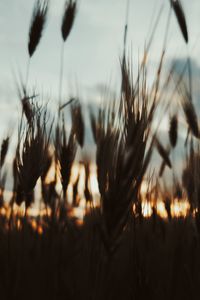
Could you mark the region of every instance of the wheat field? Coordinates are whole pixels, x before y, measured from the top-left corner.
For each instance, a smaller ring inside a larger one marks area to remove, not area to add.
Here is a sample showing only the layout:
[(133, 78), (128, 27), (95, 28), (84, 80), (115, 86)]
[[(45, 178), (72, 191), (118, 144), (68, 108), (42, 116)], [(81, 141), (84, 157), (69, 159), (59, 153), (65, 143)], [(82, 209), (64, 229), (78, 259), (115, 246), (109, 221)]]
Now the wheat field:
[[(19, 101), (19, 118), (16, 132), (1, 137), (0, 158), (0, 299), (45, 299), (108, 300), (125, 299), (129, 300), (156, 299), (199, 299), (200, 269), (200, 160), (198, 111), (193, 100), (191, 62), (189, 53), (182, 71), (177, 75), (173, 63), (167, 73), (163, 72), (169, 40), (168, 26), (173, 17), (186, 48), (190, 42), (187, 20), (187, 13), (179, 0), (169, 1), (169, 13), (163, 38), (162, 51), (158, 53), (159, 60), (153, 79), (149, 84), (148, 62), (159, 16), (145, 45), (137, 71), (132, 68), (132, 58), (127, 48), (128, 17), (125, 22), (123, 50), (119, 60), (121, 81), (118, 95), (113, 99), (107, 98), (101, 105), (85, 106), (80, 96), (63, 100), (65, 65), (64, 59), (69, 36), (73, 34), (73, 26), (79, 16), (78, 1), (70, 0), (65, 2), (61, 19), (60, 34), (62, 43), (60, 56), (58, 77), (59, 83), (56, 109), (52, 114), (48, 99), (41, 99), (37, 91), (30, 88), (29, 80), (33, 64), (33, 58), (43, 40), (45, 33), (50, 3), (48, 0), (39, 0), (35, 2), (30, 23), (27, 47), (27, 63), (24, 68), (25, 77), (19, 75), (16, 79), (16, 96)], [(176, 156), (180, 135), (185, 133), (181, 151), (185, 154), (181, 169), (177, 168)], [(163, 138), (159, 130), (162, 117), (168, 115), (167, 137)], [(87, 146), (89, 130), (95, 153), (93, 158)], [(7, 181), (12, 184), (12, 189), (8, 189)], [(170, 109), (172, 99), (174, 107)]]

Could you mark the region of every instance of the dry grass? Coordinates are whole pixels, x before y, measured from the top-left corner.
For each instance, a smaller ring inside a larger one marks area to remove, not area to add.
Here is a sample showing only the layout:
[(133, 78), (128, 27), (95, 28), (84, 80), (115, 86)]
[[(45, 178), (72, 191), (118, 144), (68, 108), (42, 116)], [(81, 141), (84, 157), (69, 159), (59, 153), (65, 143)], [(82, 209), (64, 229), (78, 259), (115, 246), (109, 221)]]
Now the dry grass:
[[(89, 110), (90, 124), (96, 149), (97, 178), (99, 191), (99, 205), (95, 203), (93, 194), (90, 188), (90, 161), (86, 154), (80, 162), (84, 170), (83, 196), (78, 192), (81, 179), (80, 170), (72, 183), (72, 170), (78, 150), (84, 149), (86, 130), (86, 121), (81, 102), (73, 98), (61, 105), (62, 69), (61, 70), (57, 118), (55, 123), (49, 118), (48, 107), (39, 107), (36, 95), (31, 97), (26, 83), (18, 87), (22, 111), (15, 154), (13, 158), (13, 194), (7, 206), (4, 195), (7, 175), (6, 158), (10, 142), (10, 136), (2, 141), (0, 157), (0, 289), (1, 299), (71, 299), (111, 300), (116, 299), (138, 300), (149, 299), (199, 299), (200, 269), (199, 249), (200, 245), (200, 178), (199, 174), (200, 158), (198, 118), (190, 96), (183, 97), (182, 106), (191, 133), (197, 138), (195, 147), (193, 137), (189, 136), (190, 148), (186, 156), (185, 168), (182, 175), (182, 185), (176, 175), (174, 161), (169, 158), (177, 144), (179, 111), (170, 118), (169, 139), (171, 146), (165, 149), (152, 126), (158, 105), (162, 102), (161, 78), (165, 55), (165, 48), (162, 52), (152, 87), (148, 86), (147, 59), (152, 39), (152, 34), (134, 82), (131, 65), (126, 57), (124, 48), (121, 66), (121, 91), (118, 99), (103, 106), (96, 111)], [(29, 56), (33, 55), (40, 41), (48, 10), (48, 2), (38, 1), (34, 9), (29, 36)], [(66, 2), (61, 30), (64, 44), (70, 33), (76, 16), (77, 2), (71, 0)], [(186, 217), (173, 218), (171, 206), (175, 200), (180, 202), (186, 198), (190, 202), (190, 211)], [(183, 36), (188, 41), (187, 27), (183, 10), (179, 1), (171, 1)], [(151, 158), (156, 148), (163, 162), (158, 174), (151, 172)], [(160, 179), (167, 165), (172, 171), (174, 185), (170, 190)], [(82, 222), (74, 216), (73, 211), (85, 198), (85, 212)], [(29, 212), (39, 194), (41, 206), (36, 217), (32, 217)], [(166, 219), (159, 217), (158, 210), (158, 199), (163, 199)], [(143, 204), (145, 200), (150, 206), (153, 214), (148, 218), (144, 218)], [(69, 127), (63, 112), (69, 107), (71, 114), (71, 127)], [(50, 181), (48, 176), (52, 169), (54, 178)], [(142, 185), (146, 181), (147, 190), (142, 192)], [(72, 192), (71, 203), (68, 191), (71, 187)], [(125, 37), (129, 27), (125, 25)], [(41, 193), (35, 191), (40, 185)], [(166, 86), (171, 81), (167, 77)], [(25, 211), (20, 210), (25, 203)], [(57, 187), (60, 182), (62, 191)]]

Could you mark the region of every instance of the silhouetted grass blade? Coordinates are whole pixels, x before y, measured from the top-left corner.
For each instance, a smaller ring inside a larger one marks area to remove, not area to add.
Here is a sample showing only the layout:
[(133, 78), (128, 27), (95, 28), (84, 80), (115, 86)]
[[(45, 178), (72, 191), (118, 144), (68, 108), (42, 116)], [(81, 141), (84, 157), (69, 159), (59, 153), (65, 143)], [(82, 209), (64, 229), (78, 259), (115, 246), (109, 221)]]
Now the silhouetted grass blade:
[(63, 17), (61, 29), (63, 40), (65, 42), (70, 33), (71, 30), (73, 25), (76, 13), (76, 8), (77, 6), (76, 1), (70, 0), (65, 2), (65, 11)]
[(170, 0), (178, 22), (179, 26), (184, 38), (185, 42), (188, 43), (188, 33), (186, 20), (182, 5), (180, 1), (178, 0)]
[(42, 34), (43, 29), (46, 21), (47, 12), (48, 8), (48, 1), (46, 0), (40, 1), (42, 0), (38, 0), (35, 5), (33, 12), (31, 23), (29, 31), (29, 38), (28, 49), (30, 57), (33, 55), (40, 41)]

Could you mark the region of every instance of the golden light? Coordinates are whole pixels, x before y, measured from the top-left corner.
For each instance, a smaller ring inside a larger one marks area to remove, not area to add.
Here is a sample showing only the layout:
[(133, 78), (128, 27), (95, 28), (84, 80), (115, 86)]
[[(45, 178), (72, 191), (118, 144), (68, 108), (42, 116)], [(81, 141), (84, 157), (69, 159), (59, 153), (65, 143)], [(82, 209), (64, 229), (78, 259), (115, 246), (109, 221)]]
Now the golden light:
[(142, 204), (142, 212), (143, 216), (147, 218), (150, 217), (151, 217), (151, 216), (153, 212), (151, 205), (151, 203), (146, 201), (143, 201)]
[(190, 209), (190, 205), (188, 201), (186, 200), (178, 201), (178, 199), (174, 199), (174, 200), (171, 205), (171, 211), (172, 217), (182, 217), (186, 218), (189, 213)]
[[(70, 181), (67, 192), (69, 203), (72, 203), (73, 195), (73, 187), (79, 175), (78, 190), (78, 194), (80, 198), (79, 206), (71, 209), (69, 213), (70, 215), (75, 217), (82, 222), (87, 208), (87, 202), (85, 198), (84, 192), (85, 188), (85, 171), (83, 163), (73, 163)], [(151, 217), (153, 212), (153, 206), (157, 213), (161, 218), (166, 219), (168, 218), (168, 214), (166, 210), (164, 202), (160, 199), (153, 200), (147, 201), (144, 196), (142, 200), (142, 213), (145, 218)], [(91, 195), (92, 193), (94, 207), (99, 205), (100, 196), (98, 187), (97, 174), (97, 167), (95, 163), (91, 163), (89, 167), (90, 172), (88, 188), (89, 188)], [(174, 199), (170, 206), (171, 217), (186, 217), (190, 210), (190, 206), (188, 201), (184, 199), (182, 200)], [(149, 187), (148, 183), (144, 180), (142, 184), (141, 189), (142, 195), (145, 195)], [(30, 215), (36, 217), (38, 214), (38, 209), (31, 208), (29, 212)], [(53, 169), (49, 172), (47, 181), (50, 182), (54, 178), (54, 174)], [(59, 181), (57, 184), (57, 188), (60, 192), (62, 189), (61, 184)], [(40, 209), (40, 216), (44, 216), (47, 212), (45, 210), (41, 211)], [(48, 216), (52, 213), (48, 210)]]
[(163, 201), (160, 200), (156, 202), (156, 209), (157, 213), (161, 218), (166, 219), (168, 218), (168, 215), (166, 210), (165, 205)]
[[(76, 219), (76, 224), (81, 226), (83, 223), (84, 216), (91, 204), (85, 197), (85, 169), (83, 164), (75, 163), (72, 167), (71, 177), (67, 192), (68, 204), (67, 212), (68, 216)], [(162, 199), (157, 197), (154, 200), (152, 194), (148, 200), (148, 191), (149, 185), (147, 181), (143, 181), (141, 188), (142, 200), (141, 205), (142, 213), (145, 218), (149, 218), (153, 215), (153, 207), (158, 215), (162, 218), (166, 220), (168, 219), (168, 213), (165, 204)], [(51, 217), (51, 211), (50, 207), (46, 207), (40, 200), (40, 196), (38, 198), (33, 206), (28, 208), (26, 214), (30, 217), (28, 221), (35, 233), (42, 234), (44, 229), (44, 223), (43, 221), (45, 216)], [(93, 162), (89, 166), (88, 188), (93, 198), (92, 207), (98, 207), (100, 203), (100, 195), (98, 187), (97, 174), (97, 167)], [(9, 220), (12, 213), (12, 216), (16, 217), (16, 226), (20, 231), (22, 228), (22, 219), (25, 214), (25, 205), (23, 202), (20, 207), (14, 204), (13, 209), (8, 204), (0, 208), (0, 215), (6, 219), (4, 220)], [(172, 218), (179, 218), (181, 217), (186, 218), (190, 212), (190, 205), (187, 199), (177, 200), (179, 199), (174, 199), (170, 205), (170, 214)], [(78, 178), (78, 197), (80, 197), (78, 206), (74, 207), (71, 205), (73, 200), (73, 186), (77, 180)], [(51, 168), (47, 178), (47, 183), (50, 183), (54, 178), (54, 168)], [(60, 180), (56, 185), (57, 192), (62, 194), (62, 188)], [(41, 191), (40, 183), (36, 188), (35, 194), (40, 195)], [(133, 204), (133, 211), (136, 212), (136, 208)], [(7, 195), (11, 196), (11, 192), (7, 192)], [(193, 216), (199, 211), (195, 210)], [(9, 225), (5, 223), (5, 229)]]

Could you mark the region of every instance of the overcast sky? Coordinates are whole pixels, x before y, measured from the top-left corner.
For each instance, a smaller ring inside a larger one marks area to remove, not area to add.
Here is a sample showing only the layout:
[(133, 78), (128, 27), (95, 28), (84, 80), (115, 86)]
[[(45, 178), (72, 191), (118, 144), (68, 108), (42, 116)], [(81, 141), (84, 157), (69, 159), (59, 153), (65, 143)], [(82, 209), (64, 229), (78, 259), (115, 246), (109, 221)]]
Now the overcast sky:
[[(126, 0), (79, 0), (78, 11), (74, 26), (65, 46), (65, 55), (63, 97), (80, 94), (83, 101), (96, 101), (99, 96), (99, 87), (109, 85), (117, 89), (117, 84), (120, 72), (119, 59), (122, 52), (123, 34), (126, 11)], [(13, 71), (17, 74), (21, 73), (25, 78), (26, 66), (28, 58), (27, 46), (29, 26), (35, 0), (0, 0), (0, 107), (1, 115), (0, 128), (12, 122), (18, 111), (19, 103), (14, 82)], [(29, 88), (36, 87), (40, 94), (48, 95), (51, 105), (57, 103), (61, 44), (61, 37), (60, 28), (65, 0), (51, 0), (48, 19), (41, 42), (34, 55), (31, 64), (29, 83)], [(141, 57), (145, 42), (148, 38), (152, 22), (156, 17), (163, 4), (163, 9), (159, 25), (156, 31), (152, 48), (150, 54), (150, 58), (152, 67), (160, 58), (169, 7), (169, 0), (130, 0), (128, 42), (128, 48), (132, 54), (133, 65), (137, 66), (138, 55)], [(199, 64), (200, 32), (200, 4), (199, 0), (182, 0), (188, 24), (190, 45), (186, 47), (174, 16), (172, 15), (169, 32), (166, 63), (173, 59), (187, 57), (188, 52)]]

